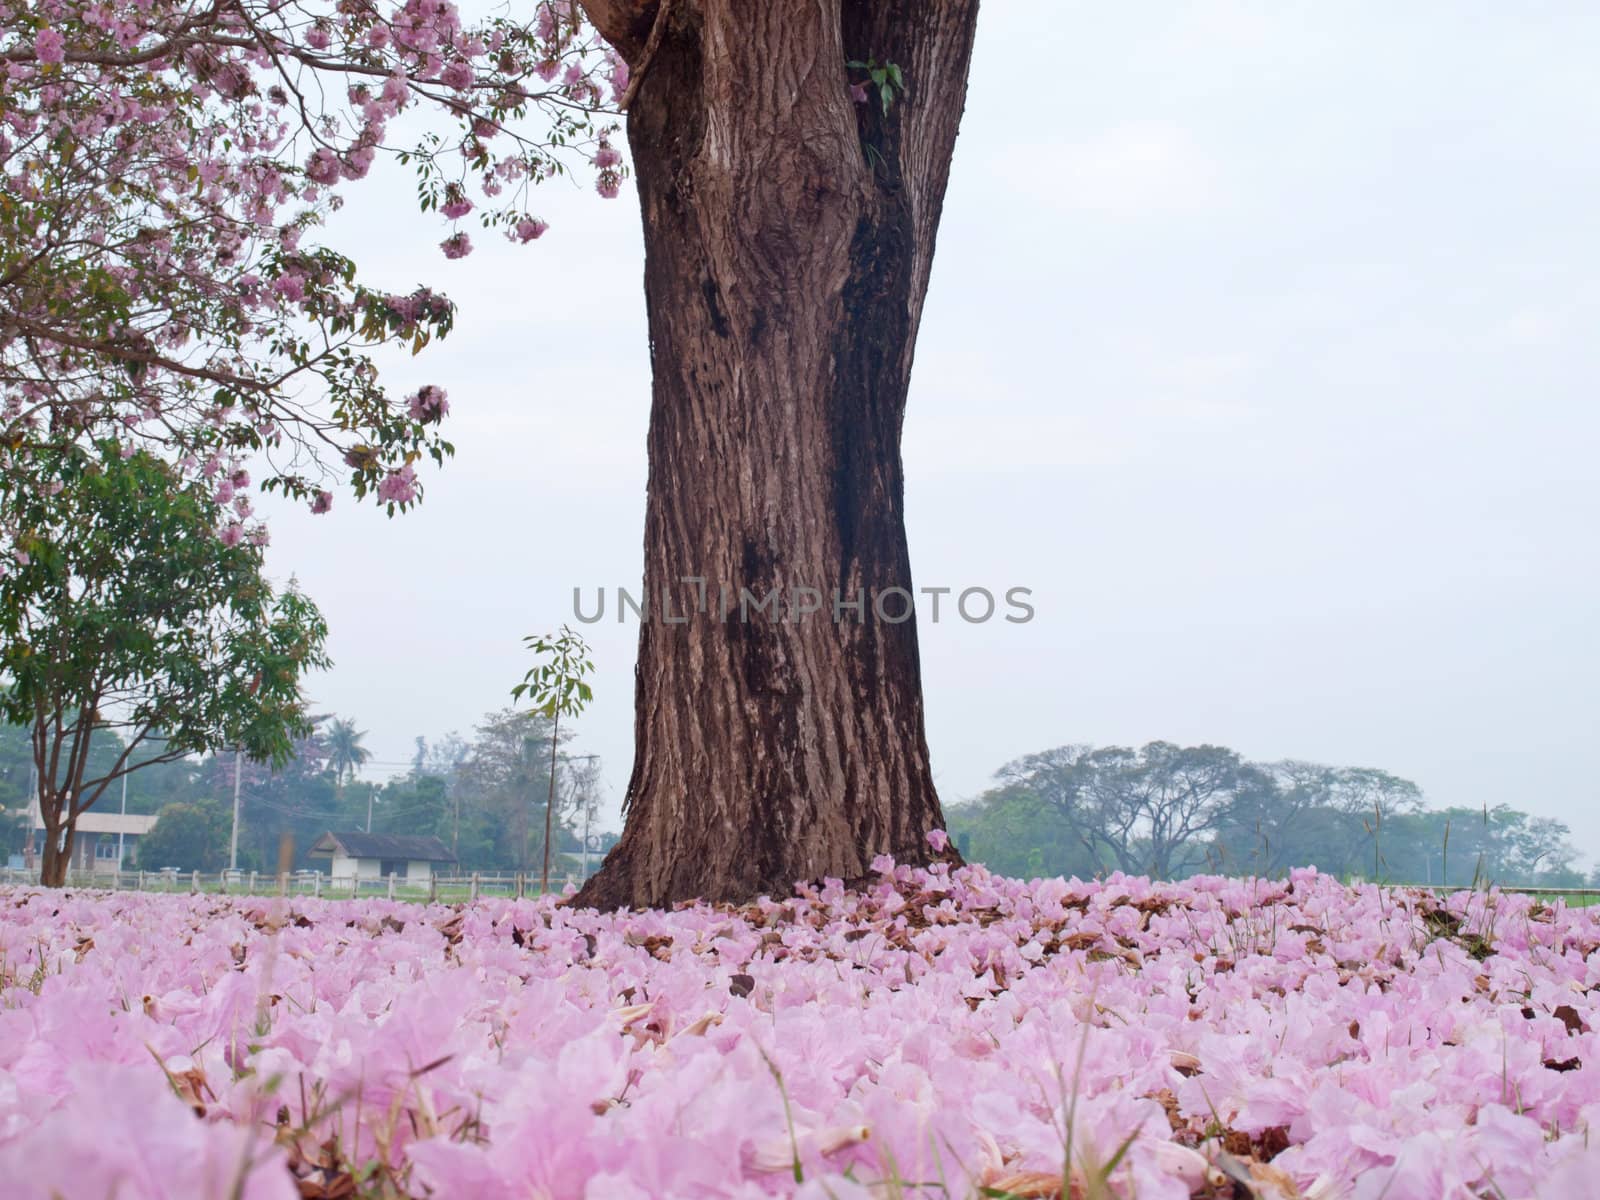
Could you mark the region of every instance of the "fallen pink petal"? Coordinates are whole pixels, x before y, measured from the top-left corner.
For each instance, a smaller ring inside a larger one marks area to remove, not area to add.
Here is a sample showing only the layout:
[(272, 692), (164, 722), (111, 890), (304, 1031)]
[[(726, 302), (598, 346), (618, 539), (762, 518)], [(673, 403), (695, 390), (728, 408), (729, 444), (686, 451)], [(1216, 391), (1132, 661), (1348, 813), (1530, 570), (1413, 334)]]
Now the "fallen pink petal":
[[(877, 1196), (910, 1180), (941, 1178), (949, 1196), (1060, 1195), (1069, 1133), (1074, 1195), (1092, 1179), (1110, 1196), (1181, 1200), (1243, 1177), (1260, 1197), (1566, 1197), (1600, 1165), (1588, 1132), (1599, 1110), (1599, 924), (1588, 908), (1547, 907), (1523, 895), (1348, 886), (1306, 869), (1278, 882), (1201, 876), (1168, 885), (1116, 874), (1102, 882), (1006, 880), (981, 868), (897, 870), (862, 891), (802, 888), (790, 899), (603, 915), (548, 898), (448, 906), (387, 901), (6, 891), (0, 911), (0, 1166), (17, 1196), (342, 1195), (343, 1180), (391, 1196)], [(163, 1147), (162, 1171), (148, 1169), (150, 1147)]]

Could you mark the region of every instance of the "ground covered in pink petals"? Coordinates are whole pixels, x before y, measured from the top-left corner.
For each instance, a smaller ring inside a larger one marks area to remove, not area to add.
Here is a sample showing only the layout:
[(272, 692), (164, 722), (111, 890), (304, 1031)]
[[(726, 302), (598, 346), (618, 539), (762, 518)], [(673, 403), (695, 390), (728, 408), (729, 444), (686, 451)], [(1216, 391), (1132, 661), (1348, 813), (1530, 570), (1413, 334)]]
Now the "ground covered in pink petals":
[(834, 883), (784, 901), (605, 916), (541, 900), (426, 907), (401, 903), (0, 891), (0, 1179), (11, 1198), (517, 1197), (570, 1200), (795, 1196), (816, 1200), (1077, 1196), (1162, 1200), (1232, 1196), (1421, 1200), (1600, 1196), (1600, 1005), (1600, 923), (1593, 914), (1482, 891), (1445, 897), (1366, 886), (1352, 889), (1308, 871), (1282, 881), (1010, 881), (975, 868), (930, 874), (884, 863), (877, 884), (853, 893)]

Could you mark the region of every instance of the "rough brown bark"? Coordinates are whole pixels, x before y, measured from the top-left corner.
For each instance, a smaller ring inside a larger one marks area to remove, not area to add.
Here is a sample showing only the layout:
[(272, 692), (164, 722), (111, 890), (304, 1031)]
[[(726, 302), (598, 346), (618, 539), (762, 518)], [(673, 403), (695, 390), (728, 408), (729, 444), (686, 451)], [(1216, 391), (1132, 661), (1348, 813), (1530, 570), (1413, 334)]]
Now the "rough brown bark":
[[(905, 535), (900, 441), (915, 340), (966, 86), (977, 0), (673, 0), (629, 110), (628, 133), (642, 206), (653, 375), (644, 587), (650, 610), (642, 623), (636, 685), (636, 754), (623, 837), (578, 901), (603, 907), (658, 905), (693, 897), (736, 899), (822, 877), (860, 878), (880, 852), (911, 862), (927, 861), (926, 831), (944, 825), (926, 750), (915, 617), (896, 623), (913, 588)], [(660, 10), (624, 0), (595, 0), (589, 14), (625, 55), (639, 55)], [(889, 109), (851, 101), (847, 60), (897, 63), (908, 89)], [(822, 611), (779, 619), (738, 608), (742, 588), (757, 598), (815, 588)], [(865, 615), (833, 606), (865, 594)]]

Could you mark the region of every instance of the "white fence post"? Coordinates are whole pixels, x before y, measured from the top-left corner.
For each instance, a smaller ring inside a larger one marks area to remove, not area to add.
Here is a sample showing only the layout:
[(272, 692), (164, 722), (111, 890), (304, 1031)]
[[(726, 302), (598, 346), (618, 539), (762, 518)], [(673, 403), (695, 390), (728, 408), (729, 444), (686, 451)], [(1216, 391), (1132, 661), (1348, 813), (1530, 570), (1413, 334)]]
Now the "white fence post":
[(479, 891), (479, 872), (474, 872), (471, 879), (471, 883), (469, 895), (469, 902), (477, 902)]

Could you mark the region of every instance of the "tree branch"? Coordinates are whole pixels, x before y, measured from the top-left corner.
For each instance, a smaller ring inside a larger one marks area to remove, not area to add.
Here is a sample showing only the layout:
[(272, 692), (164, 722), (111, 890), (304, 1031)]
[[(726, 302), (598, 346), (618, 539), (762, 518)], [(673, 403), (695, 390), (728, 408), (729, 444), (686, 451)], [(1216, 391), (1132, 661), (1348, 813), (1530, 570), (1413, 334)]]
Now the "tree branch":
[(641, 63), (656, 13), (656, 5), (647, 0), (581, 0), (581, 6), (588, 20), (623, 57), (630, 67), (630, 72)]
[(626, 111), (633, 100), (658, 49), (667, 25), (673, 0), (660, 0), (657, 13), (637, 66), (630, 66), (629, 83), (618, 103), (619, 110)]

